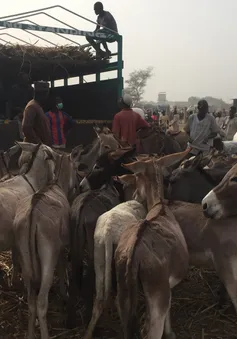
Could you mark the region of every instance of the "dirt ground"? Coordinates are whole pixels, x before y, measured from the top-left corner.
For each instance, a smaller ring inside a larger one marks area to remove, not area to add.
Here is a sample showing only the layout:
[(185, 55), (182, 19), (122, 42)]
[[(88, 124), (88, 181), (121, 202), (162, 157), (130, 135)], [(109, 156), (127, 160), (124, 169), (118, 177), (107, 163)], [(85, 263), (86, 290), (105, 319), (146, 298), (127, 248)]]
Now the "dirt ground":
[[(175, 288), (173, 292), (172, 309), (172, 318), (173, 328), (176, 333), (178, 339), (222, 339), (226, 338), (230, 339), (237, 338), (237, 319), (230, 301), (222, 310), (218, 306), (218, 293), (219, 281), (214, 272), (206, 270), (200, 270), (191, 268), (187, 277), (180, 285)], [(21, 339), (25, 338), (27, 326), (27, 305), (25, 291), (21, 290), (17, 292), (12, 290), (0, 289), (0, 339), (12, 339), (16, 338)], [(49, 299), (50, 301), (48, 316), (48, 320), (50, 331), (51, 339), (69, 339), (82, 338), (84, 331), (83, 327), (70, 331), (65, 328), (65, 308), (58, 294), (58, 285), (53, 286)], [(117, 314), (115, 310), (109, 310), (102, 318), (99, 324), (100, 331), (100, 335), (94, 337), (107, 339), (114, 338), (120, 333), (120, 328)], [(3, 253), (0, 257), (0, 266), (7, 270), (10, 264), (9, 255)], [(81, 306), (78, 311), (78, 318), (83, 314), (83, 309)], [(39, 329), (37, 326), (36, 338), (40, 338), (39, 333)], [(145, 334), (141, 336), (145, 339)]]

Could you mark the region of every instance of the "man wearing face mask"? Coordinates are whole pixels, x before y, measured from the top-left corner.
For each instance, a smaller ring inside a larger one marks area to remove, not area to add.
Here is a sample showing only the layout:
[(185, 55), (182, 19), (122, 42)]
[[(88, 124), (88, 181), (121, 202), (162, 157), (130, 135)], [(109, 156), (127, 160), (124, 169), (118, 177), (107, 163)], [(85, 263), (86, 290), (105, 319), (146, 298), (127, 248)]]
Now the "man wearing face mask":
[(51, 108), (46, 114), (50, 124), (51, 135), (52, 139), (52, 147), (57, 148), (65, 148), (66, 146), (66, 138), (65, 136), (74, 123), (73, 119), (66, 113), (63, 110), (63, 103), (61, 98), (59, 97), (51, 97)]

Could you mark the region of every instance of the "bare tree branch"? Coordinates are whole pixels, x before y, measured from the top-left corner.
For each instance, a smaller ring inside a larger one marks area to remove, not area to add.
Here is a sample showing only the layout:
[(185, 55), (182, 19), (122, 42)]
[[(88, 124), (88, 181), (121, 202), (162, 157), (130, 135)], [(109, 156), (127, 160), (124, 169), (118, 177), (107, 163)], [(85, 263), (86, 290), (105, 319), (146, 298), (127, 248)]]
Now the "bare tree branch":
[(135, 104), (139, 103), (142, 99), (144, 94), (146, 85), (147, 85), (147, 81), (153, 76), (153, 67), (149, 67), (143, 70), (136, 70), (131, 73), (130, 72), (129, 79), (125, 81), (128, 86), (125, 88), (125, 92), (129, 93), (132, 96), (134, 104)]

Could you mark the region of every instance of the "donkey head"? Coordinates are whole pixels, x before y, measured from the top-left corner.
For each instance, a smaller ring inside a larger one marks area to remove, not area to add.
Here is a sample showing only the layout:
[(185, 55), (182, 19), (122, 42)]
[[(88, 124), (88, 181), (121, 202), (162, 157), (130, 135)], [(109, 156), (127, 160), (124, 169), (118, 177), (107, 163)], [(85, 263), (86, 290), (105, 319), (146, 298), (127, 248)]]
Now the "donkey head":
[(147, 201), (148, 210), (158, 201), (164, 198), (163, 187), (163, 168), (171, 167), (172, 166), (180, 161), (189, 153), (190, 149), (189, 149), (184, 152), (177, 153), (162, 157), (158, 159), (154, 158), (154, 157), (149, 159), (137, 161), (129, 164), (122, 164), (125, 168), (136, 174), (137, 179), (136, 183), (137, 185), (137, 191), (142, 199)]
[(235, 164), (224, 177), (220, 183), (206, 195), (202, 201), (202, 206), (204, 214), (206, 217), (214, 219), (223, 219), (228, 217), (237, 215), (236, 209), (237, 189), (237, 164)]
[(32, 170), (34, 162), (37, 161), (37, 167), (36, 165), (33, 171), (38, 172), (47, 166), (48, 172), (47, 170), (48, 178), (49, 182), (54, 179), (56, 163), (57, 157), (60, 155), (55, 152), (49, 147), (43, 144), (35, 144), (24, 142), (17, 142), (21, 149), (22, 149), (22, 153), (19, 159), (20, 174), (25, 174)]
[(113, 176), (121, 175), (127, 173), (131, 173), (126, 170), (126, 171), (121, 167), (121, 163), (131, 161), (135, 150), (133, 148), (129, 148), (123, 149), (119, 148), (118, 150), (112, 151), (107, 152), (101, 155), (96, 162), (91, 172), (87, 176), (87, 177), (83, 179), (80, 185), (81, 191), (86, 191), (89, 189), (99, 189), (105, 184), (110, 182)]

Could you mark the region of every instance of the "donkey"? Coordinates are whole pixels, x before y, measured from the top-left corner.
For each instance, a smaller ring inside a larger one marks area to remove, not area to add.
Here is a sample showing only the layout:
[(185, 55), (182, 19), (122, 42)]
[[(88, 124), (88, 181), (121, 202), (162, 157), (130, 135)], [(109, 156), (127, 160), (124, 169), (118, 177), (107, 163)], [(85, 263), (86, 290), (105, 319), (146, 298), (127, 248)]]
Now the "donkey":
[[(101, 215), (98, 219), (96, 225), (94, 237), (94, 266), (96, 278), (96, 297), (93, 308), (92, 317), (86, 333), (84, 339), (91, 339), (93, 334), (94, 329), (109, 299), (111, 290), (112, 264), (114, 250), (113, 249), (118, 243), (120, 237), (125, 227), (128, 223), (135, 222), (145, 218), (147, 212), (143, 204), (139, 202), (139, 195), (137, 195), (137, 200), (131, 200), (120, 204), (116, 206), (109, 211)], [(133, 184), (136, 179), (132, 174), (128, 174), (120, 177), (120, 181), (126, 183)]]
[(87, 174), (91, 171), (98, 157), (104, 153), (109, 150), (116, 150), (122, 144), (113, 134), (109, 129), (105, 127), (101, 128), (97, 126), (93, 127), (97, 137), (93, 142), (93, 143), (83, 147), (83, 145), (76, 146), (72, 151), (72, 157), (77, 166), (78, 170), (82, 171), (86, 170)]
[[(48, 294), (53, 282), (54, 271), (59, 259), (63, 259), (63, 250), (69, 243), (69, 217), (70, 207), (67, 198), (70, 191), (74, 188), (75, 182), (75, 169), (72, 161), (69, 155), (61, 155), (57, 154), (58, 162), (56, 169), (57, 175), (54, 180), (54, 172), (50, 171), (48, 176), (49, 182), (53, 180), (53, 182), (37, 192), (32, 196), (26, 198), (21, 201), (18, 207), (14, 221), (14, 230), (16, 245), (18, 251), (20, 255), (20, 262), (24, 281), (27, 288), (28, 296), (29, 319), (28, 328), (28, 339), (33, 339), (34, 337), (36, 314), (37, 312), (39, 321), (41, 334), (41, 339), (49, 339), (49, 336), (46, 317), (48, 306)], [(63, 280), (66, 268), (63, 260), (60, 260), (59, 266), (60, 276), (61, 289), (65, 281)]]
[(169, 134), (169, 136), (175, 140), (180, 146), (182, 151), (183, 149), (183, 151), (187, 148), (188, 140), (189, 142), (189, 137), (187, 133), (183, 131), (180, 131), (175, 134)]
[(211, 174), (200, 166), (200, 161), (203, 159), (201, 154), (193, 158), (185, 161), (179, 168), (174, 170), (171, 175), (169, 179), (169, 193), (168, 198), (171, 200), (179, 200), (194, 203), (200, 203), (206, 194), (220, 182), (214, 179)]
[[(49, 168), (54, 169), (53, 152), (50, 148), (44, 145), (36, 145), (28, 143), (20, 142), (16, 144), (22, 149), (22, 153), (20, 163), (22, 166), (22, 173), (12, 178), (1, 183), (0, 188), (0, 218), (1, 222), (0, 235), (0, 251), (5, 251), (13, 249), (13, 267), (16, 263), (16, 259), (14, 251), (13, 222), (15, 216), (17, 205), (21, 199), (33, 194), (36, 191), (45, 186), (48, 180), (48, 174)], [(16, 277), (13, 270), (12, 282), (14, 282)]]
[(217, 186), (206, 195), (202, 201), (202, 206), (204, 214), (206, 217), (210, 218), (207, 223), (204, 231), (204, 235), (206, 240), (205, 244), (213, 256), (213, 261), (218, 274), (226, 288), (237, 313), (237, 284), (236, 267), (237, 263), (236, 259), (237, 247), (237, 230), (236, 226), (237, 220), (236, 204), (237, 192), (237, 164), (232, 167), (232, 168), (225, 176), (218, 186)]
[(189, 148), (187, 151), (163, 157), (157, 160), (153, 159), (145, 161), (139, 161), (129, 164), (123, 166), (137, 174), (137, 189), (142, 197), (146, 198), (147, 203), (148, 213), (145, 220), (135, 223), (128, 223), (126, 228), (120, 238), (115, 254), (115, 262), (117, 277), (118, 303), (118, 307), (125, 339), (132, 338), (134, 334), (134, 325), (135, 325), (138, 288), (138, 279), (144, 292), (147, 306), (148, 339), (161, 339), (164, 331), (165, 338), (174, 338), (175, 336), (172, 330), (170, 321), (171, 289), (179, 283), (185, 276), (187, 272), (189, 259), (187, 246), (183, 235), (178, 223), (169, 208), (163, 202), (163, 184), (162, 167), (169, 167), (182, 160), (188, 154)]
[(80, 186), (80, 193), (84, 192), (88, 190), (93, 190), (98, 189), (107, 184), (113, 184), (118, 191), (120, 195), (120, 201), (125, 202), (129, 192), (123, 190), (123, 186), (120, 181), (115, 178), (119, 176), (130, 172), (122, 167), (121, 166), (121, 161), (130, 162), (135, 160), (135, 148), (129, 147), (118, 149), (114, 152), (108, 151), (101, 155), (94, 166), (92, 171), (81, 181)]
[(155, 153), (160, 155), (165, 154), (170, 154), (175, 153), (181, 151), (181, 148), (177, 141), (173, 138), (166, 134), (158, 127), (153, 126), (149, 129), (142, 129), (138, 130), (137, 134), (140, 144), (140, 153), (151, 154), (151, 153)]
[[(205, 243), (203, 240), (203, 231), (205, 228), (206, 223), (206, 219), (202, 211), (202, 208), (200, 204), (196, 204), (180, 201), (165, 201), (174, 215), (179, 224), (186, 241), (189, 253), (190, 261), (190, 265), (195, 266), (201, 268), (214, 268), (212, 258), (211, 252), (205, 247)], [(126, 181), (127, 190), (130, 190), (133, 195), (135, 191), (134, 179), (133, 181), (130, 175), (126, 175), (120, 178), (124, 183), (127, 176), (128, 177)], [(219, 291), (219, 304), (221, 307), (226, 300), (226, 291), (223, 285), (221, 285)], [(149, 158), (145, 159), (143, 156), (143, 161)]]
[(94, 278), (94, 233), (98, 217), (120, 203), (120, 198), (118, 193), (113, 184), (112, 175), (121, 174), (117, 171), (121, 168), (121, 163), (126, 161), (127, 156), (130, 160), (129, 155), (135, 151), (131, 148), (119, 149), (115, 151), (111, 151), (101, 155), (97, 161), (92, 172), (85, 178), (81, 181), (81, 193), (74, 201), (71, 208), (71, 250), (72, 272), (72, 279), (70, 280), (68, 312), (68, 327), (75, 327), (75, 297), (78, 287), (80, 292), (82, 291), (83, 273), (84, 272), (83, 261), (85, 249), (88, 249), (88, 264), (86, 280), (86, 289), (85, 293), (80, 293), (84, 300), (86, 305), (85, 320), (86, 322), (90, 321), (93, 304)]

